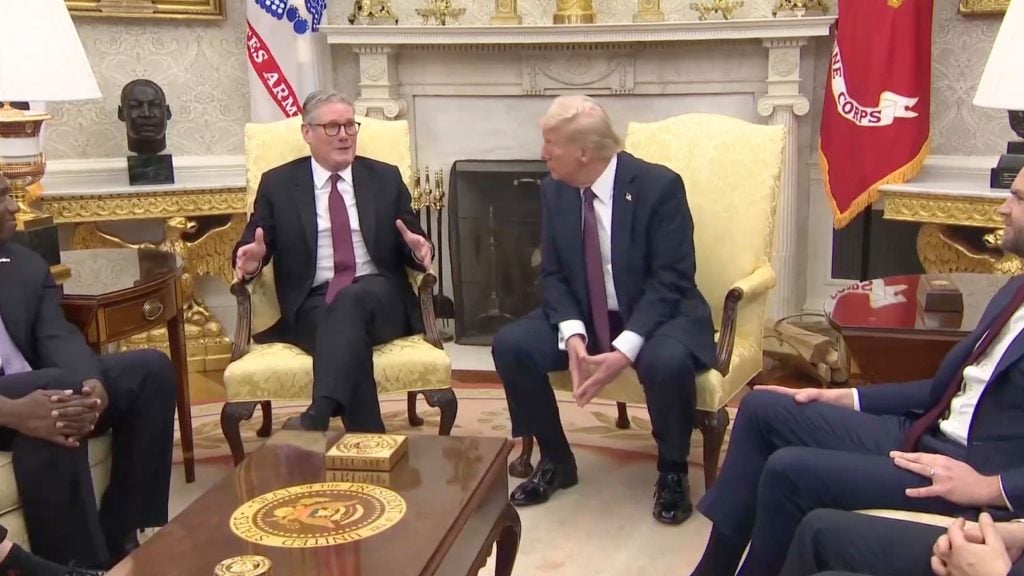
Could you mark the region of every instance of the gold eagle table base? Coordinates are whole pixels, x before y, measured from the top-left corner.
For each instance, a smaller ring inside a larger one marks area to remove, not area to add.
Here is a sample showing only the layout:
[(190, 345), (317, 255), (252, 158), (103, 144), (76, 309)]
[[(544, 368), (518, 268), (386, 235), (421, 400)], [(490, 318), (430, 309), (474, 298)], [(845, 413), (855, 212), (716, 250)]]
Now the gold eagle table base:
[(917, 239), (917, 250), (920, 261), (926, 272), (932, 274), (941, 274), (959, 272), (990, 273), (1005, 275), (1018, 275), (1024, 272), (1024, 260), (1012, 254), (1003, 252), (999, 247), (1003, 231), (976, 227), (962, 227), (929, 223), (921, 226)]
[[(224, 333), (223, 327), (213, 316), (195, 290), (196, 277), (207, 275), (220, 276), (230, 283), (234, 279), (229, 264), (231, 252), (244, 227), (244, 215), (236, 214), (229, 216), (169, 217), (164, 222), (164, 239), (158, 243), (132, 243), (102, 231), (92, 222), (81, 223), (76, 227), (73, 242), (74, 249), (137, 247), (153, 247), (178, 254), (186, 265), (181, 281), (183, 296), (186, 302), (185, 315), (185, 330), (189, 372), (222, 370), (229, 364), (233, 343)], [(119, 342), (119, 350), (153, 348), (168, 353), (167, 335), (165, 329), (156, 329)]]

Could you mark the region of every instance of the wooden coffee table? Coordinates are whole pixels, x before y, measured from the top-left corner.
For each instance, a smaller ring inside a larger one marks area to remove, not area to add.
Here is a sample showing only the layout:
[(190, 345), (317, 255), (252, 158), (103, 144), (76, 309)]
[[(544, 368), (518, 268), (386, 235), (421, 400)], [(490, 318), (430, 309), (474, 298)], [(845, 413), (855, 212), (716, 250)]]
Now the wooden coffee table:
[(920, 275), (893, 276), (856, 283), (835, 292), (825, 304), (825, 313), (832, 327), (839, 332), (865, 380), (870, 383), (899, 382), (930, 378), (934, 375), (942, 359), (951, 348), (973, 330), (992, 297), (1008, 280), (1009, 276), (985, 274), (956, 273), (943, 276), (952, 280), (962, 291), (964, 303), (964, 313), (925, 313), (917, 303), (917, 294)]
[(521, 528), (518, 513), (508, 504), (507, 459), (513, 443), (501, 438), (410, 436), (408, 453), (387, 476), (386, 487), (404, 498), (407, 509), (400, 521), (392, 527), (358, 541), (313, 548), (285, 548), (254, 544), (235, 535), (228, 522), (237, 507), (265, 493), (289, 487), (326, 481), (322, 458), (329, 439), (322, 433), (283, 430), (274, 434), (264, 447), (251, 454), (233, 471), (112, 570), (107, 576), (213, 575), (216, 564), (227, 558), (252, 553), (270, 558), (273, 576), (318, 576), (369, 575), (410, 576), (475, 574), (485, 563), (496, 542), (496, 575), (509, 576), (518, 550)]

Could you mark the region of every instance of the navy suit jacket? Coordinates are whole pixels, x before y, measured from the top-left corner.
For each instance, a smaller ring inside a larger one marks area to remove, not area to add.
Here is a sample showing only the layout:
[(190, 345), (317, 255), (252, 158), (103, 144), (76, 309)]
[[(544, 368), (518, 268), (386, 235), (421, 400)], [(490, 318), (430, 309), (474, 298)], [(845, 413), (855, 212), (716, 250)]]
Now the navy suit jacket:
[[(79, 382), (89, 379), (102, 379), (98, 359), (77, 328), (66, 320), (61, 305), (61, 293), (50, 273), (48, 265), (37, 253), (19, 244), (0, 244), (0, 315), (13, 342), (33, 369), (54, 368), (63, 369)], [(4, 388), (0, 385), (0, 394), (6, 395)]]
[[(314, 187), (310, 157), (306, 156), (269, 170), (262, 176), (255, 199), (254, 208), (241, 239), (232, 252), (232, 268), (238, 247), (253, 242), (256, 229), (262, 227), (267, 250), (264, 265), (273, 260), (275, 285), (284, 323), (294, 323), (296, 313), (312, 288), (316, 270), (317, 242), (317, 220)], [(426, 237), (417, 215), (412, 211), (410, 194), (397, 167), (357, 155), (352, 165), (352, 175), (361, 230), (369, 255), (381, 274), (393, 282), (403, 298), (412, 334), (423, 330), (419, 306), (407, 276), (406, 267), (424, 271), (424, 266), (418, 262), (396, 228), (395, 220), (401, 219), (411, 232)]]
[[(987, 475), (1000, 474), (1005, 494), (1012, 508), (1019, 512), (1024, 510), (1024, 360), (1024, 333), (1020, 333), (1013, 341), (998, 363), (976, 406), (967, 438), (966, 462), (980, 473)], [(1024, 275), (1011, 279), (991, 300), (974, 331), (952, 349), (943, 360), (933, 378), (914, 382), (875, 385), (858, 388), (861, 410), (868, 413), (902, 415), (915, 411), (924, 412), (939, 402), (952, 379), (960, 380), (965, 362), (1000, 312), (1010, 303), (1014, 293), (1024, 282)]]
[[(681, 177), (666, 167), (645, 162), (621, 151), (617, 158), (612, 207), (611, 258), (613, 280), (625, 330), (630, 330), (647, 339), (664, 326), (663, 333), (683, 343), (705, 369), (715, 364), (714, 330), (709, 307), (695, 283), (696, 262), (693, 240), (693, 224)], [(541, 280), (544, 313), (553, 325), (572, 319), (584, 321), (589, 334), (593, 333), (583, 253), (582, 198), (578, 188), (547, 178), (541, 184), (542, 213)]]

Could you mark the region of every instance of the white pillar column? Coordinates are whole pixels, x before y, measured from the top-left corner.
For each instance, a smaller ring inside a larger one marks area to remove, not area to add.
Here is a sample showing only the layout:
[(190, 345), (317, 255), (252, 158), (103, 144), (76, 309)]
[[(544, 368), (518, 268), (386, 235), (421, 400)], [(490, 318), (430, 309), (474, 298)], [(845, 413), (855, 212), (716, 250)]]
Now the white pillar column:
[(392, 46), (371, 45), (367, 46), (355, 46), (354, 50), (359, 56), (360, 80), (359, 84), (360, 94), (354, 103), (356, 114), (374, 118), (391, 120), (404, 115), (407, 109), (407, 103), (399, 97), (398, 89), (399, 85), (397, 55), (397, 48)]
[(807, 43), (805, 38), (763, 39), (764, 46), (768, 49), (768, 64), (767, 92), (757, 103), (757, 111), (768, 120), (769, 124), (785, 126), (786, 130), (780, 191), (776, 212), (773, 267), (778, 277), (778, 282), (769, 305), (769, 316), (776, 319), (799, 311), (802, 307), (799, 250), (800, 236), (798, 231), (801, 227), (798, 221), (798, 176), (799, 172), (798, 153), (798, 117), (807, 114), (809, 107), (809, 100), (800, 93), (800, 63), (801, 47)]

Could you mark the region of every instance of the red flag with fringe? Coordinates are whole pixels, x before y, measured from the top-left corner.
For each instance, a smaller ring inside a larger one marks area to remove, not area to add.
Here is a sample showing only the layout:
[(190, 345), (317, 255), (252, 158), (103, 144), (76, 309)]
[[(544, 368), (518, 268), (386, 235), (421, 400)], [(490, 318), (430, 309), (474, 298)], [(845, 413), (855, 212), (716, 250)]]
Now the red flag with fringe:
[(929, 149), (932, 0), (839, 0), (836, 36), (827, 77), (820, 132), (820, 160), (827, 194), (832, 205), (835, 228), (842, 228), (877, 198), (879, 187), (885, 184), (905, 182), (917, 173)]

